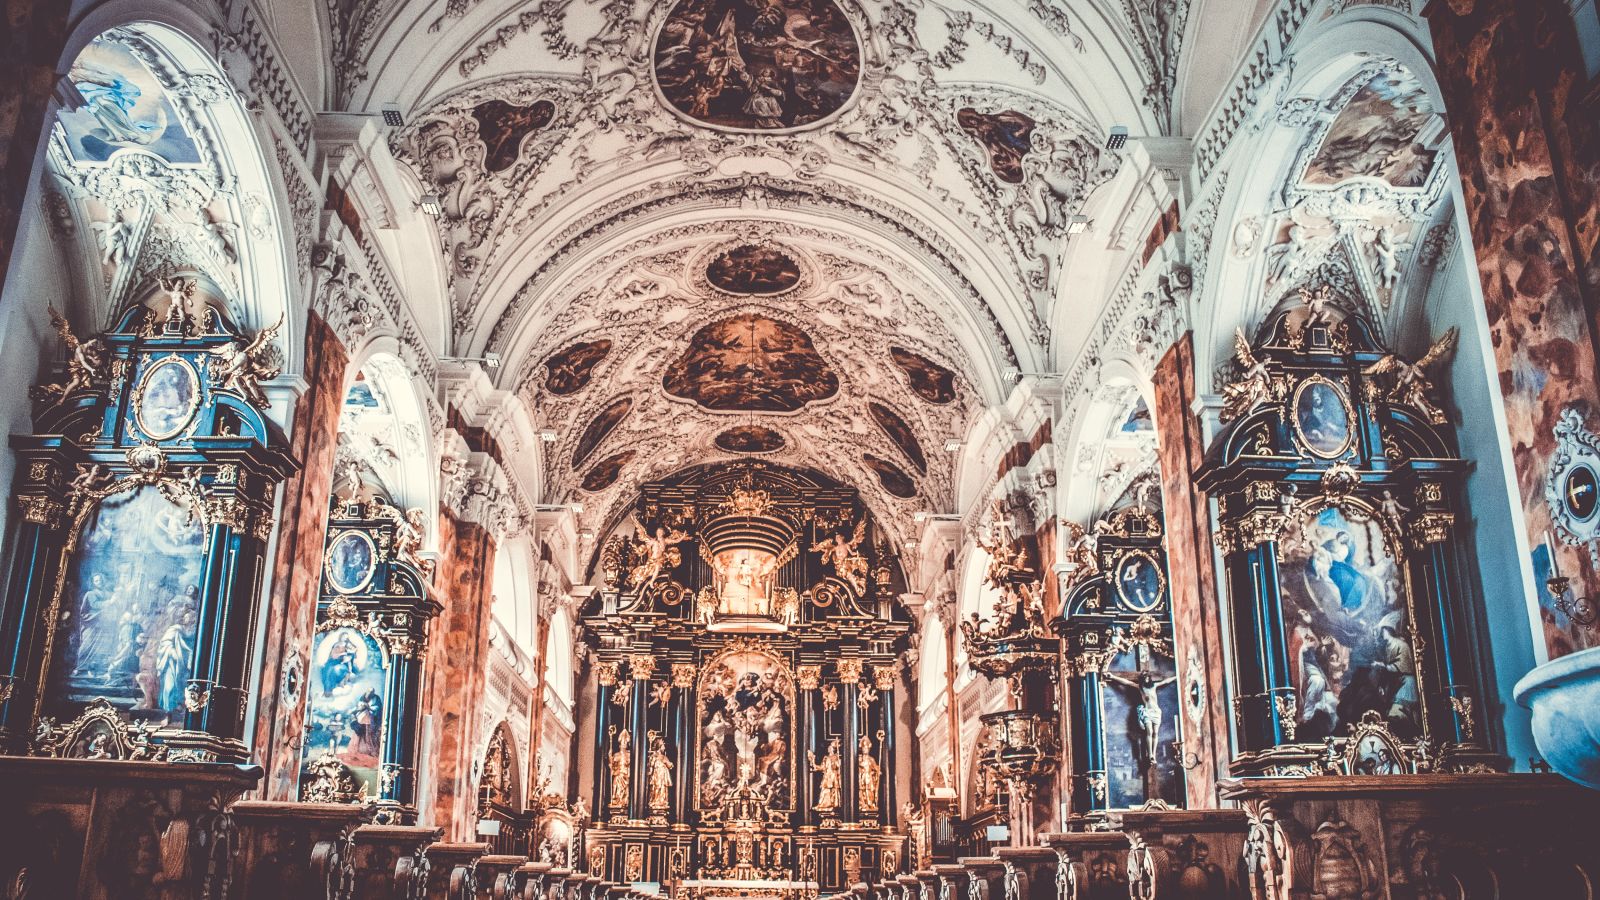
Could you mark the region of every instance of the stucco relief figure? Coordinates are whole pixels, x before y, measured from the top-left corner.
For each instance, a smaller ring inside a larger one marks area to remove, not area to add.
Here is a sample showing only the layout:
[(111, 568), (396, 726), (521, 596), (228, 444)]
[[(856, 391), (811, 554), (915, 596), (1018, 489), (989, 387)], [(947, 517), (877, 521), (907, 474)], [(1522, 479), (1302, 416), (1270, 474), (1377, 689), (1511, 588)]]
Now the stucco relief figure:
[(863, 814), (876, 814), (879, 809), (879, 787), (881, 779), (881, 767), (874, 755), (873, 743), (868, 735), (862, 734), (858, 744), (858, 761), (857, 765), (859, 802), (860, 810)]
[(822, 762), (818, 763), (813, 753), (808, 752), (808, 759), (811, 770), (821, 774), (816, 809), (820, 812), (829, 812), (836, 811), (840, 804), (842, 782), (841, 769), (840, 742), (838, 738), (833, 738), (830, 742), (829, 748)]
[(636, 588), (646, 586), (654, 582), (666, 566), (677, 566), (682, 559), (675, 545), (689, 539), (689, 534), (676, 529), (669, 532), (659, 525), (648, 537), (644, 538), (639, 548), (642, 553), (642, 561), (631, 570), (629, 577), (629, 586)]
[(613, 810), (626, 810), (628, 803), (628, 795), (631, 778), (631, 733), (623, 730), (617, 737), (616, 749), (611, 755), (609, 765), (611, 777), (611, 792), (609, 804)]
[(648, 785), (648, 804), (652, 812), (662, 812), (668, 809), (671, 803), (670, 797), (673, 783), (672, 771), (674, 766), (667, 753), (665, 741), (658, 732), (651, 732), (647, 775)]
[(857, 524), (851, 537), (847, 540), (843, 534), (836, 534), (813, 545), (811, 551), (822, 554), (823, 563), (832, 567), (836, 576), (852, 585), (858, 593), (866, 590), (867, 560), (859, 554), (858, 550), (864, 539), (866, 523), (864, 519)]

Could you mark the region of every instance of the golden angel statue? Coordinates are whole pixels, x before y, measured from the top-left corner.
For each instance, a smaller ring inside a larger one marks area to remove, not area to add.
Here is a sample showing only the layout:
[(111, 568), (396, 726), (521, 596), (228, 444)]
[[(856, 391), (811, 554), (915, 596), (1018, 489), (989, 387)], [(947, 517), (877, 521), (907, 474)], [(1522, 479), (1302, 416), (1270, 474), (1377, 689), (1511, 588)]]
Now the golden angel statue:
[(627, 809), (631, 775), (631, 732), (624, 730), (617, 735), (616, 749), (611, 753), (609, 763), (611, 778), (610, 808), (615, 811), (623, 811)]
[(1257, 406), (1272, 399), (1274, 394), (1273, 381), (1265, 361), (1256, 358), (1242, 328), (1237, 328), (1234, 337), (1235, 359), (1241, 373), (1238, 378), (1224, 387), (1224, 406), (1219, 420), (1225, 424), (1239, 418)]
[(274, 360), (273, 342), (284, 320), (282, 315), (273, 326), (259, 332), (246, 343), (237, 338), (210, 351), (215, 355), (212, 371), (217, 386), (222, 389), (236, 391), (255, 407), (265, 410), (270, 404), (259, 382), (279, 377), (282, 366)]
[(630, 570), (627, 584), (634, 588), (641, 588), (653, 583), (666, 567), (679, 565), (681, 557), (675, 545), (687, 540), (691, 537), (685, 532), (675, 529), (669, 532), (663, 527), (658, 526), (651, 535), (643, 538), (636, 551), (642, 554), (642, 560)]
[(823, 563), (832, 567), (837, 577), (852, 585), (858, 593), (865, 592), (867, 563), (858, 551), (864, 539), (866, 522), (863, 518), (856, 524), (852, 536), (847, 540), (841, 533), (836, 533), (830, 538), (825, 538), (812, 546), (810, 551), (822, 554)]
[(1391, 383), (1386, 398), (1391, 402), (1396, 402), (1411, 406), (1424, 414), (1434, 424), (1445, 424), (1449, 421), (1444, 411), (1432, 400), (1433, 386), (1428, 377), (1428, 371), (1453, 353), (1458, 343), (1459, 330), (1452, 326), (1438, 341), (1434, 342), (1425, 355), (1414, 364), (1408, 363), (1393, 353), (1388, 354), (1362, 371), (1368, 377), (1388, 377)]
[(665, 742), (659, 732), (651, 730), (647, 770), (648, 806), (653, 813), (664, 813), (671, 805), (671, 792), (673, 780), (672, 772), (674, 765), (668, 756)]
[(817, 797), (816, 810), (824, 813), (836, 811), (839, 807), (842, 787), (841, 772), (840, 739), (836, 737), (831, 740), (823, 761), (819, 766), (814, 754), (808, 750), (807, 754), (810, 770), (822, 773)]
[(862, 734), (858, 743), (858, 753), (857, 764), (859, 804), (861, 813), (877, 813), (879, 808), (879, 786), (881, 778), (881, 766), (873, 755), (874, 749), (870, 736)]
[(69, 322), (51, 306), (49, 312), (51, 324), (60, 337), (68, 355), (68, 381), (60, 386), (41, 386), (37, 393), (38, 398), (51, 400), (53, 405), (58, 405), (73, 393), (92, 387), (96, 382), (103, 381), (107, 374), (108, 354), (104, 343), (99, 339), (80, 340), (72, 331)]

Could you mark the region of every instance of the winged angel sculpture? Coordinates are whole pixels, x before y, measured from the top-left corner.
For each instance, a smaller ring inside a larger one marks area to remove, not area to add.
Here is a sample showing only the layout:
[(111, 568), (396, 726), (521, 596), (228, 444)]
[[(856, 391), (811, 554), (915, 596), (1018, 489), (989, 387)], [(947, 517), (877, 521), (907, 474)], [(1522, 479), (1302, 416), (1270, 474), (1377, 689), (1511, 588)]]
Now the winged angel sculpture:
[(1365, 376), (1387, 378), (1390, 384), (1385, 398), (1390, 402), (1411, 406), (1423, 413), (1434, 424), (1441, 425), (1449, 422), (1446, 413), (1432, 398), (1433, 386), (1428, 376), (1429, 370), (1452, 354), (1458, 344), (1459, 330), (1453, 326), (1432, 345), (1424, 356), (1414, 364), (1408, 363), (1393, 353), (1388, 354), (1362, 371)]
[(105, 344), (99, 339), (80, 340), (73, 332), (68, 321), (51, 306), (49, 312), (50, 320), (68, 353), (68, 380), (62, 385), (42, 385), (35, 389), (35, 399), (49, 402), (52, 407), (58, 405), (72, 394), (90, 387), (105, 378), (108, 360)]
[(212, 372), (216, 383), (221, 389), (236, 391), (255, 407), (266, 410), (270, 404), (259, 382), (279, 377), (281, 365), (277, 359), (273, 342), (284, 320), (282, 315), (273, 326), (259, 332), (248, 341), (234, 340), (212, 350), (214, 357)]
[(1239, 418), (1261, 404), (1273, 399), (1275, 395), (1273, 379), (1265, 361), (1255, 356), (1242, 328), (1235, 330), (1234, 342), (1236, 363), (1241, 373), (1239, 377), (1224, 387), (1224, 407), (1219, 418), (1225, 423)]

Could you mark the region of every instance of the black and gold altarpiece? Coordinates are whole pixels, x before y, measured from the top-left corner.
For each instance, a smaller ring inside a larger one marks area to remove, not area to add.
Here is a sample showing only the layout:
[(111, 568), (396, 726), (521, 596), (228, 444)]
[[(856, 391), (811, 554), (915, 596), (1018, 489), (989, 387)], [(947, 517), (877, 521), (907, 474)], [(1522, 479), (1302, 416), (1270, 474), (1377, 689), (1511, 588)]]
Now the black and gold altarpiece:
[(277, 484), (297, 468), (281, 431), (263, 412), (269, 404), (259, 382), (279, 374), (273, 328), (250, 336), (204, 299), (194, 282), (176, 282), (125, 312), (104, 334), (80, 339), (61, 316), (51, 313), (69, 355), (64, 380), (35, 388), (34, 434), (15, 436), (17, 526), (12, 534), (10, 576), (0, 607), (0, 731), (6, 752), (61, 757), (243, 763), (250, 653)]
[(1460, 558), (1463, 483), (1469, 467), (1459, 456), (1448, 416), (1434, 396), (1431, 371), (1454, 349), (1453, 329), (1415, 361), (1390, 351), (1365, 313), (1346, 309), (1323, 287), (1287, 299), (1264, 321), (1254, 340), (1236, 336), (1236, 378), (1225, 390), (1224, 428), (1196, 480), (1215, 501), (1231, 635), (1235, 749), (1232, 771), (1237, 775), (1404, 774), (1489, 770), (1504, 763), (1486, 748), (1478, 629)]
[(598, 676), (593, 822), (584, 839), (588, 870), (613, 881), (673, 883), (692, 892), (701, 884), (764, 883), (776, 894), (835, 891), (900, 870), (905, 836), (893, 828), (899, 660), (911, 623), (896, 597), (903, 588), (898, 563), (880, 545), (857, 493), (816, 475), (750, 462), (699, 469), (645, 488), (632, 514), (640, 525), (636, 537), (609, 540), (598, 558), (604, 586), (583, 617)]

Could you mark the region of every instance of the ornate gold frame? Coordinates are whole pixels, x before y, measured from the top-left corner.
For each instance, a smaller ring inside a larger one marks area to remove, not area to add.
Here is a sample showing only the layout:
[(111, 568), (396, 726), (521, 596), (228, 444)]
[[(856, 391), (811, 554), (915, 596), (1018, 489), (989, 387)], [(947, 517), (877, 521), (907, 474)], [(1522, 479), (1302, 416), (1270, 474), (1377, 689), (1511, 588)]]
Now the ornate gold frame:
[[(1146, 550), (1134, 549), (1124, 553), (1118, 561), (1112, 575), (1118, 596), (1130, 611), (1142, 614), (1148, 614), (1159, 608), (1167, 594), (1167, 578), (1154, 556)], [(1121, 574), (1125, 567), (1136, 559), (1142, 559), (1156, 572), (1158, 584), (1158, 594), (1154, 603), (1147, 607), (1137, 606), (1126, 592)]]
[[(202, 404), (201, 389), (198, 375), (191, 363), (180, 354), (174, 353), (158, 359), (151, 355), (150, 361), (132, 395), (132, 418), (140, 434), (153, 441), (164, 441), (176, 438), (192, 425)], [(191, 392), (190, 402), (181, 422), (170, 430), (159, 432), (149, 428), (144, 419), (144, 402), (149, 383), (157, 372), (170, 365), (177, 365), (186, 376)]]
[(791, 812), (797, 808), (799, 789), (797, 781), (798, 755), (795, 739), (798, 715), (795, 673), (787, 660), (767, 642), (745, 638), (738, 638), (719, 648), (716, 653), (704, 660), (695, 676), (695, 721), (694, 725), (695, 757), (692, 807), (696, 810), (710, 809), (702, 805), (701, 777), (704, 758), (702, 743), (706, 716), (706, 681), (724, 659), (734, 655), (758, 654), (769, 658), (785, 676), (781, 691), (788, 705), (788, 718), (787, 751), (789, 767), (788, 803), (775, 809)]
[[(358, 529), (344, 529), (336, 533), (327, 541), (324, 555), (323, 570), (330, 586), (338, 593), (343, 595), (356, 594), (366, 589), (371, 583), (376, 573), (380, 557), (379, 549), (368, 533)], [(370, 563), (360, 582), (354, 587), (346, 588), (335, 578), (331, 566), (333, 555), (331, 551), (335, 545), (353, 535), (359, 537), (367, 546), (370, 552)]]
[[(1338, 459), (1349, 453), (1354, 445), (1357, 437), (1357, 424), (1348, 393), (1342, 386), (1318, 373), (1306, 377), (1296, 386), (1287, 410), (1292, 430), (1299, 445), (1316, 458), (1326, 460)], [(1346, 437), (1337, 450), (1329, 452), (1319, 450), (1311, 445), (1301, 426), (1299, 411), (1299, 402), (1303, 394), (1314, 385), (1323, 385), (1332, 390), (1338, 399), (1346, 424)]]

